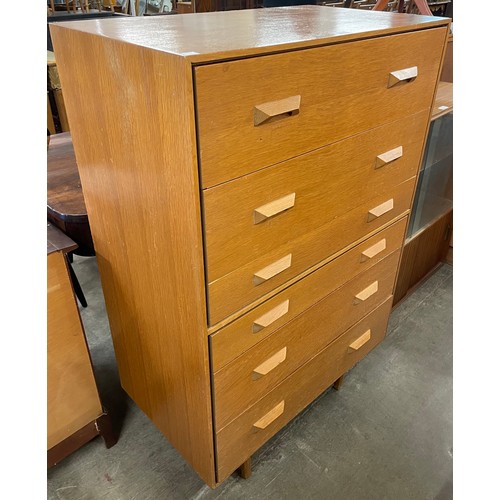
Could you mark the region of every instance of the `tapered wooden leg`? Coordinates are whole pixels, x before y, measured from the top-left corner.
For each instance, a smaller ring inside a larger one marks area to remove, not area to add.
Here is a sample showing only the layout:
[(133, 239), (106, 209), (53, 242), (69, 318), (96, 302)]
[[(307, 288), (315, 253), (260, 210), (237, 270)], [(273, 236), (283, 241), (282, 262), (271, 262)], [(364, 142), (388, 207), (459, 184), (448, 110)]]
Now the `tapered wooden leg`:
[(101, 416), (97, 418), (96, 422), (97, 428), (105, 443), (106, 448), (110, 448), (116, 444), (117, 438), (114, 432), (109, 414), (105, 413), (101, 415)]
[(333, 385), (333, 388), (338, 391), (343, 383), (345, 374), (344, 374), (335, 381)]
[(243, 463), (238, 469), (238, 472), (240, 476), (244, 479), (248, 479), (251, 475), (251, 457)]

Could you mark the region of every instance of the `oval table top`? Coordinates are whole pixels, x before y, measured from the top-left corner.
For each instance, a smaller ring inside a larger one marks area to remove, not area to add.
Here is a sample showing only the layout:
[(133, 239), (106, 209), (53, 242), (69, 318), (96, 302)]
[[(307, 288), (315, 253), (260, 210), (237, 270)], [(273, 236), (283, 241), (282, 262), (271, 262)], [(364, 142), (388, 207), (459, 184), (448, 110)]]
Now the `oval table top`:
[(48, 212), (58, 219), (67, 222), (86, 222), (88, 218), (79, 175), (72, 141), (70, 132), (65, 132), (51, 136), (47, 154), (47, 206)]

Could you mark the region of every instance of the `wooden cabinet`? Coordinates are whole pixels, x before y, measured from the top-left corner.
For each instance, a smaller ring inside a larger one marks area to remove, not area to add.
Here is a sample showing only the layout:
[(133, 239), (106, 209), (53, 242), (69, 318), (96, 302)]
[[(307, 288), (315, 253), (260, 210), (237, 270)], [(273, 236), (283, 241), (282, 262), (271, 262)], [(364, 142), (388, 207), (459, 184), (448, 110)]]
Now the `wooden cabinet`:
[(78, 247), (75, 243), (49, 223), (47, 235), (47, 435), (48, 467), (53, 465), (97, 435), (102, 435), (108, 448), (116, 442), (112, 432), (108, 416), (104, 411), (100, 400), (84, 332), (70, 278), (66, 253)]
[(72, 127), (72, 134), (90, 221), (122, 383), (127, 392), (208, 484), (216, 487), (284, 425), (383, 339), (430, 113), (449, 29), (449, 19), (311, 6), (176, 16), (166, 16), (53, 25), (52, 34)]

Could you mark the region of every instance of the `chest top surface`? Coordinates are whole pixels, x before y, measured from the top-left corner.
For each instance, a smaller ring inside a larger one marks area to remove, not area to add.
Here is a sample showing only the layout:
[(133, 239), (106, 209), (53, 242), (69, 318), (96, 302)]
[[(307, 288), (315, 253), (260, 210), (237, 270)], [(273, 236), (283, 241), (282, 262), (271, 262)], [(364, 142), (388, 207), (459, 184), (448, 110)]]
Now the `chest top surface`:
[(98, 19), (56, 24), (61, 27), (97, 35), (127, 43), (184, 57), (195, 64), (302, 48), (390, 34), (394, 34), (445, 25), (451, 20), (444, 18), (414, 15), (306, 5), (302, 6), (215, 12), (168, 16), (132, 17), (113, 19)]

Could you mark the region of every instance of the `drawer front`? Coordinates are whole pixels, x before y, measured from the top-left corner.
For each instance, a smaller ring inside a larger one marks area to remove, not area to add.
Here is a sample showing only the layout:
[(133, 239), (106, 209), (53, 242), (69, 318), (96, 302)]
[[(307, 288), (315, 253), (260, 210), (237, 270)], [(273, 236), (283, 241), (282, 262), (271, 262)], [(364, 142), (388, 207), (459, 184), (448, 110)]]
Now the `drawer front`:
[(400, 251), (396, 251), (370, 269), (359, 275), (256, 345), (215, 374), (213, 379), (214, 389), (216, 430), (219, 430), (257, 401), (351, 326), (392, 295)]
[[(200, 158), (203, 188), (213, 186), (372, 128), (430, 108), (438, 74), (447, 28), (437, 28), (423, 31), (384, 37), (197, 67), (195, 73)], [(393, 73), (407, 69), (408, 79), (395, 84)]]
[(219, 482), (224, 479), (326, 389), (339, 377), (384, 339), (392, 302), (392, 296), (388, 300), (329, 345), (309, 362), (294, 373), (268, 394), (216, 434), (218, 473)]
[(426, 111), (369, 131), (255, 173), (204, 191), (204, 203), (208, 277), (210, 283), (281, 245), (300, 237), (360, 205), (372, 198), (391, 189), (417, 174), (423, 143), (428, 121), (428, 112)]
[(213, 371), (217, 372), (234, 359), (290, 321), (295, 317), (359, 274), (369, 269), (402, 246), (406, 228), (407, 216), (317, 270), (215, 333), (210, 336), (212, 365)]
[(208, 284), (209, 298), (209, 322), (213, 325), (265, 295), (309, 268), (350, 245), (375, 234), (381, 227), (399, 218), (409, 210), (414, 189), (415, 176), (393, 190), (375, 198), (313, 231), (293, 241), (277, 247), (271, 252)]

